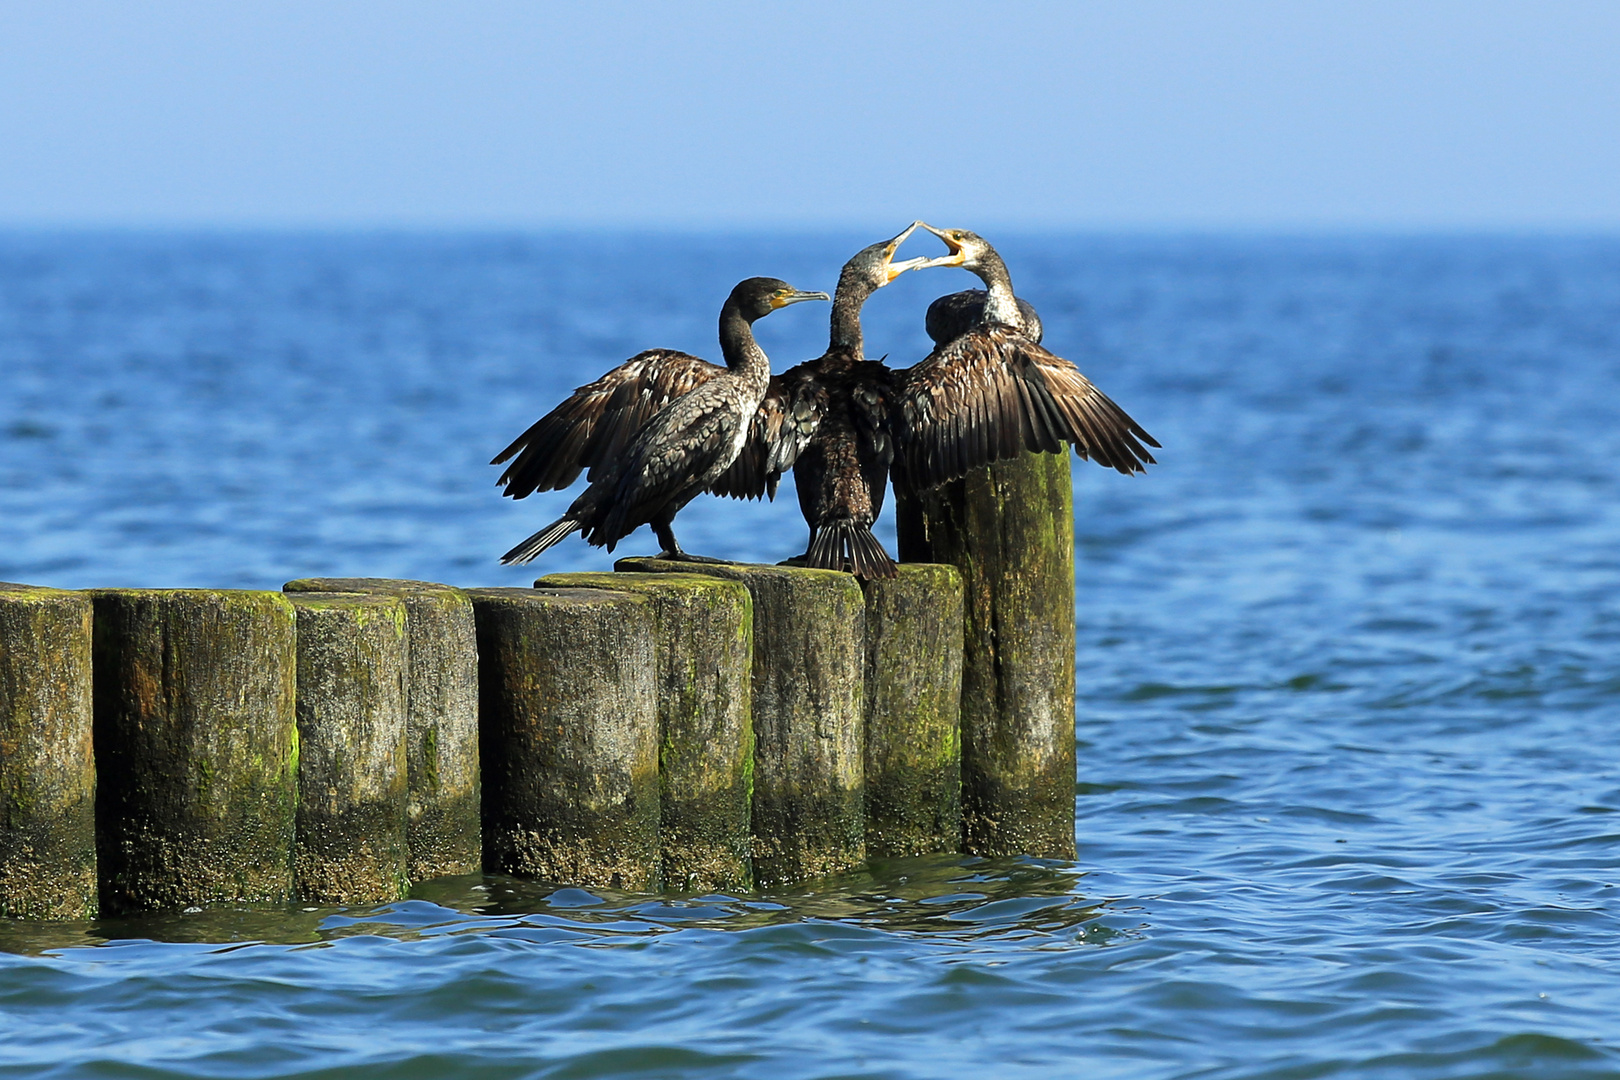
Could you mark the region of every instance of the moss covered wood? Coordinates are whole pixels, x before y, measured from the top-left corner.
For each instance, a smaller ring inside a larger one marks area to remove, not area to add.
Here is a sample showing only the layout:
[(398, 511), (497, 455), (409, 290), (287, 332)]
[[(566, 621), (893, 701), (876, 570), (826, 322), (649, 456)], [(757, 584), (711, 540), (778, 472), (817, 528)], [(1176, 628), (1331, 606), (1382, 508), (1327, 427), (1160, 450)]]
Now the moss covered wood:
[(654, 618), (650, 602), (643, 597), (597, 590), (492, 588), (469, 590), (477, 624), (484, 773), (485, 866), (488, 870), (576, 885), (645, 890), (657, 887), (659, 808), (657, 696), (655, 686)]
[(92, 607), (88, 595), (0, 582), (0, 915), (42, 919), (84, 919), (96, 915), (95, 769), (92, 745)]
[(392, 901), (404, 897), (408, 889), (406, 722), (406, 612), (400, 599), (384, 595), (297, 592), (288, 594), (297, 614), (297, 720), (300, 743), (298, 811), (294, 865), (296, 894), (304, 901), (343, 904)]
[(299, 746), (295, 717), (296, 642), (294, 609), (280, 593), (230, 590), (94, 590), (94, 740), (98, 777), (97, 808), (101, 914), (106, 915), (243, 901), (283, 901), (291, 897)]
[(573, 573), (546, 576), (535, 583), (537, 587), (610, 589), (646, 597), (651, 602), (655, 623), (658, 701), (662, 884), (667, 889), (700, 892), (747, 889), (752, 886), (750, 808), (753, 761), (752, 696), (752, 600), (744, 583), (696, 574)]
[(890, 857), (957, 851), (961, 840), (961, 767), (960, 702), (963, 660), (963, 593), (960, 573), (949, 565), (902, 563), (897, 577), (861, 582), (865, 598), (865, 703), (866, 725), (865, 778), (866, 842), (869, 856)]
[(755, 741), (752, 813), (754, 873), (759, 886), (774, 886), (850, 869), (865, 861), (862, 741), (862, 705), (864, 600), (855, 578), (839, 572), (742, 564), (711, 564), (628, 558), (615, 567), (624, 572), (695, 573), (743, 582), (752, 594), (754, 615), (753, 722)]
[(1063, 858), (1074, 856), (1075, 735), (1074, 730), (1074, 556), (1070, 460), (1066, 454), (1024, 454), (933, 490), (919, 500), (898, 499), (896, 524), (902, 560), (949, 563), (961, 570), (965, 589), (966, 637), (962, 701), (964, 850), (981, 856), (1019, 854)]
[(409, 801), (410, 878), (414, 881), (479, 871), (482, 864), (481, 813), (476, 636), (471, 605), (464, 591), (444, 585), (418, 581), (369, 578), (313, 578), (287, 582), (286, 592), (343, 592), (396, 595), (405, 605), (408, 664), (407, 744)]

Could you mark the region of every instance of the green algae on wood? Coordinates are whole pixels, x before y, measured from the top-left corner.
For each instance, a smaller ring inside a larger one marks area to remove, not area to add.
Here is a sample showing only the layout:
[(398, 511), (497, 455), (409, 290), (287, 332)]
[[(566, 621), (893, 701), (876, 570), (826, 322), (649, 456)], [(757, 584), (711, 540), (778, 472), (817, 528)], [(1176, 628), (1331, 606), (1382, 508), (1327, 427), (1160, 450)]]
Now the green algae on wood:
[(653, 610), (646, 598), (601, 590), (489, 588), (469, 590), (477, 625), (484, 774), (484, 837), (486, 870), (576, 885), (643, 890), (657, 888), (659, 865), (658, 731)]
[(445, 585), (419, 581), (370, 578), (312, 578), (287, 582), (284, 592), (374, 593), (397, 596), (405, 605), (408, 662), (407, 753), (408, 757), (410, 874), (411, 881), (476, 872), (482, 865), (481, 809), (476, 635), (471, 604), (464, 591)]
[(92, 739), (92, 608), (88, 595), (0, 582), (0, 915), (37, 919), (85, 919), (97, 912), (97, 870), (95, 824), (95, 768)]
[(862, 706), (864, 601), (858, 584), (851, 575), (830, 571), (745, 564), (679, 562), (638, 558), (622, 560), (615, 567), (623, 572), (699, 574), (743, 582), (752, 594), (754, 627), (753, 695), (754, 764), (752, 814), (754, 875), (759, 886), (775, 886), (852, 869), (865, 861), (862, 741)]
[(403, 898), (408, 890), (406, 719), (406, 606), (396, 597), (372, 594), (296, 592), (288, 594), (297, 616), (297, 720), (300, 744), (299, 795), (294, 863), (296, 892), (302, 901), (343, 904), (385, 902)]
[(925, 493), (920, 499), (897, 499), (898, 549), (903, 560), (954, 564), (962, 573), (965, 593), (965, 657), (962, 695), (963, 851), (986, 856), (1021, 854), (1057, 858), (1074, 857), (1075, 734), (1074, 729), (1074, 559), (1071, 473), (1068, 455), (1026, 453)]
[(292, 855), (297, 797), (298, 743), (295, 715), (296, 643), (294, 609), (280, 593), (230, 590), (107, 590), (94, 590), (94, 743), (98, 775), (97, 808), (101, 914), (106, 915), (244, 901), (283, 902), (292, 896)]
[(861, 582), (865, 598), (865, 704), (866, 726), (865, 777), (866, 839), (868, 853), (876, 858), (958, 851), (961, 839), (961, 762), (960, 707), (963, 661), (963, 593), (960, 573), (949, 565), (905, 563), (896, 577)]
[(751, 687), (753, 643), (752, 600), (745, 584), (697, 574), (568, 573), (546, 576), (535, 587), (608, 589), (644, 596), (651, 602), (655, 623), (660, 751), (661, 860), (663, 888), (694, 892), (745, 890), (752, 886), (750, 812), (753, 740)]

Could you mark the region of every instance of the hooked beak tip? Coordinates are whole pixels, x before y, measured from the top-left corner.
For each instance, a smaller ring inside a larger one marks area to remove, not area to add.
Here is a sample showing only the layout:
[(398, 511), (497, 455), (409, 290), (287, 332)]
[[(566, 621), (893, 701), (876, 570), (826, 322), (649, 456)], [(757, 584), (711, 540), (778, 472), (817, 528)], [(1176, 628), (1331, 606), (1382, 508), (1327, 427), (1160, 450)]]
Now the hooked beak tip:
[(924, 222), (918, 222), (923, 228), (943, 241), (953, 255), (962, 252), (963, 244), (959, 241), (952, 238), (946, 230), (938, 229)]

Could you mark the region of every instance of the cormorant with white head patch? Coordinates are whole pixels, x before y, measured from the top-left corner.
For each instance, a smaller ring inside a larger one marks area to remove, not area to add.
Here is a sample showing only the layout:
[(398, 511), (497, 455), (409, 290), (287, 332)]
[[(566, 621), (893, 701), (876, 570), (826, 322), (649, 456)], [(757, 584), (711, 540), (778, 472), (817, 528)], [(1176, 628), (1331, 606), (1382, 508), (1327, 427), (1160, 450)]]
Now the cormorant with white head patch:
[(525, 563), (575, 531), (582, 531), (587, 543), (613, 550), (617, 542), (642, 524), (650, 524), (662, 547), (659, 558), (696, 560), (680, 548), (671, 529), (674, 516), (696, 495), (707, 488), (723, 494), (743, 494), (754, 486), (755, 467), (738, 461), (771, 381), (768, 359), (753, 336), (752, 323), (779, 308), (803, 301), (831, 299), (823, 292), (804, 292), (775, 278), (750, 278), (735, 286), (720, 312), (719, 335), (725, 368), (670, 349), (643, 352), (572, 395), (500, 453), (491, 464), (514, 459), (498, 481), (509, 497), (522, 498), (535, 491), (565, 488), (586, 468), (590, 484), (564, 515), (505, 554), (502, 563)]

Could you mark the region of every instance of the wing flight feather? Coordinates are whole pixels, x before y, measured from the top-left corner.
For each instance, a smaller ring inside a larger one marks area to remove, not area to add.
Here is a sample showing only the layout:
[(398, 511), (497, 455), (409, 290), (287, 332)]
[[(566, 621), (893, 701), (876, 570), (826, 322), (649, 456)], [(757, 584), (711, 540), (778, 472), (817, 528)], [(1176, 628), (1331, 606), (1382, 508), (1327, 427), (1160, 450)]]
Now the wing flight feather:
[(984, 465), (1016, 456), (1020, 451), (1057, 452), (1070, 443), (1079, 456), (1126, 474), (1140, 472), (1155, 461), (1146, 446), (1160, 446), (1141, 426), (1070, 363), (1009, 327), (980, 326), (939, 347), (919, 364), (895, 373), (900, 407), (900, 479), (915, 491), (932, 487)]
[(668, 404), (711, 379), (726, 369), (679, 351), (659, 349), (638, 354), (594, 381), (576, 389), (572, 395), (530, 427), (491, 461), (495, 465), (513, 459), (497, 482), (512, 498), (522, 498), (533, 492), (566, 488), (586, 469), (591, 480), (625, 452), (637, 432)]

